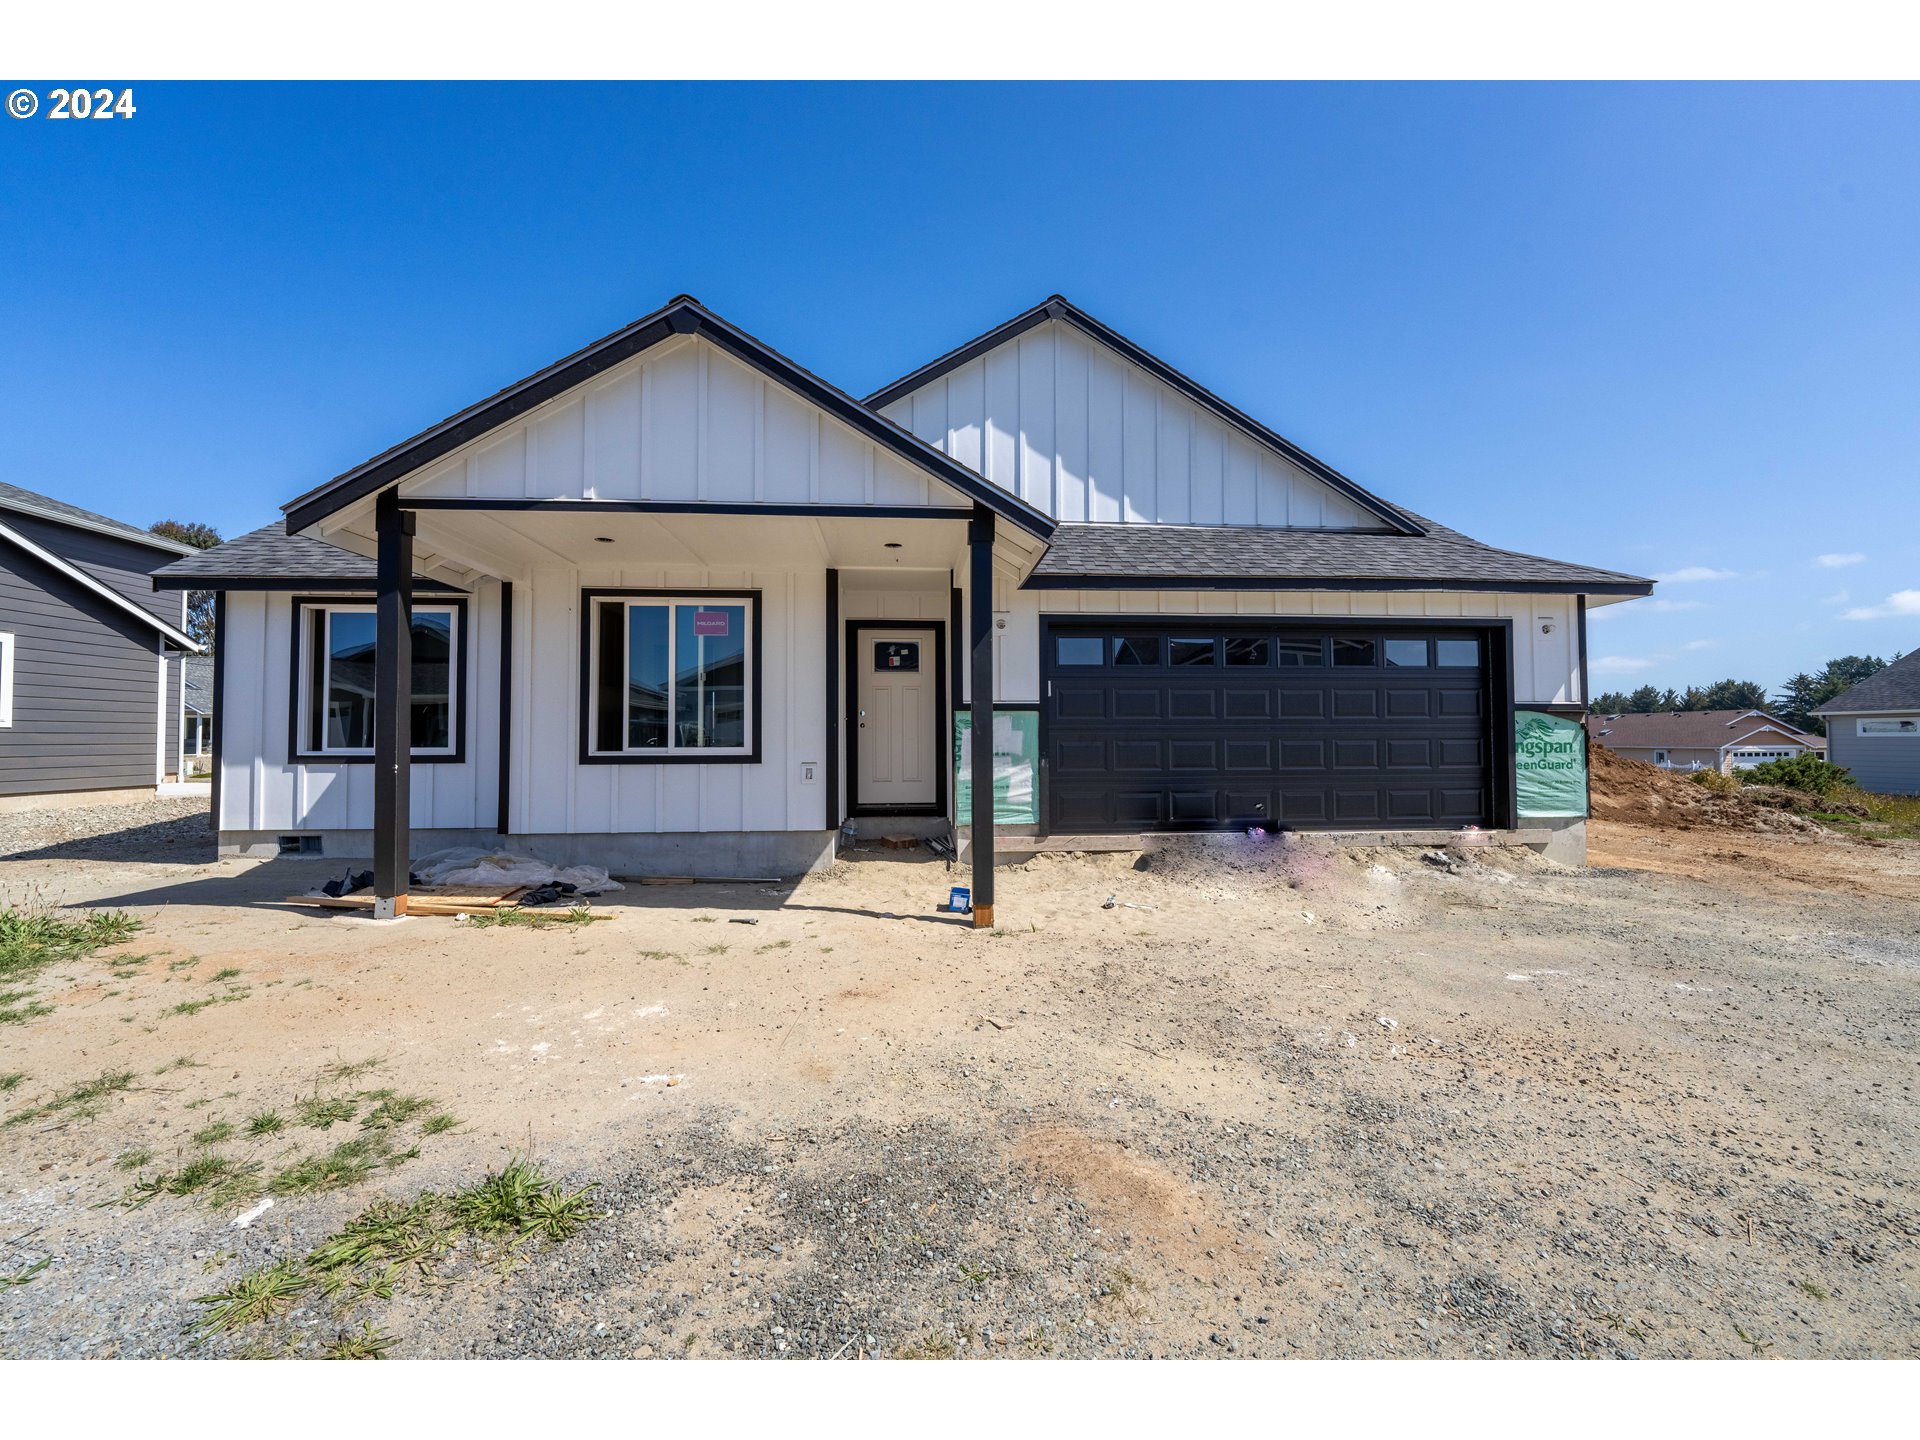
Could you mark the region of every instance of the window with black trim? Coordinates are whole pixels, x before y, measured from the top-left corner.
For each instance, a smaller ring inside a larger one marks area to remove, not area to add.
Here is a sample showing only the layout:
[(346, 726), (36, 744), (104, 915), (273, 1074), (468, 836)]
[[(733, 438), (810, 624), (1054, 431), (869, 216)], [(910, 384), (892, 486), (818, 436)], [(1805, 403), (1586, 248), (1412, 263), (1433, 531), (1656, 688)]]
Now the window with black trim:
[(587, 701), (589, 755), (609, 759), (750, 758), (756, 750), (757, 703), (753, 688), (759, 604), (753, 595), (591, 596), (587, 615), (590, 668)]
[[(374, 749), (373, 727), (376, 653), (376, 608), (371, 602), (299, 602), (296, 611), (296, 749), (298, 758), (370, 759)], [(461, 680), (463, 664), (465, 606), (458, 602), (416, 602), (412, 608), (412, 657), (411, 756), (416, 759), (458, 759), (462, 747)]]

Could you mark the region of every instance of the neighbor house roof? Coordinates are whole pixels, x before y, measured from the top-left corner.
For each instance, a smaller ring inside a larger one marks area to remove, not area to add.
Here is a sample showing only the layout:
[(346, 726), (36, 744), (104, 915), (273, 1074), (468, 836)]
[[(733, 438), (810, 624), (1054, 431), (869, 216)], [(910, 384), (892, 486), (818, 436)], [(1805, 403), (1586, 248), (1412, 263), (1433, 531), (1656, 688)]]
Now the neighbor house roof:
[(155, 535), (148, 531), (5, 482), (0, 482), (0, 511), (9, 511), (93, 531), (154, 549), (181, 555), (193, 553), (193, 547)]
[(380, 491), (426, 465), (641, 352), (677, 335), (696, 335), (806, 399), (875, 442), (1034, 535), (1045, 539), (1055, 526), (1049, 516), (726, 321), (684, 294), (656, 311), (482, 400), (284, 505), (289, 530), (297, 534), (349, 504)]
[(190, 652), (197, 652), (201, 647), (182, 631), (106, 584), (78, 564), (51, 550), (4, 522), (0, 522), (0, 543), (12, 546), (113, 609), (155, 630), (165, 642)]
[[(277, 521), (211, 549), (190, 552), (186, 557), (154, 571), (153, 584), (158, 590), (267, 590), (372, 591), (377, 577), (376, 560), (324, 541), (287, 533), (286, 521)], [(450, 592), (457, 588), (416, 574), (416, 590)]]
[(1839, 694), (1813, 712), (1818, 715), (1920, 712), (1920, 650), (1915, 650)]
[(1380, 498), (1180, 371), (1057, 294), (869, 395), (864, 403), (877, 410), (1040, 325), (1052, 321), (1064, 322), (1142, 369), (1234, 429), (1279, 452), (1332, 489), (1381, 519), (1393, 532), (1419, 536), (1429, 523)]
[(1747, 740), (1757, 732), (1770, 728), (1806, 746), (1824, 749), (1825, 741), (1759, 710), (1728, 709), (1709, 711), (1681, 711), (1589, 716), (1586, 721), (1590, 736), (1613, 749), (1716, 749)]
[(1127, 523), (1061, 524), (1026, 585), (1031, 588), (1096, 588), (1397, 589), (1434, 588), (1506, 591), (1545, 590), (1597, 594), (1645, 595), (1653, 588), (1648, 579), (1490, 547), (1424, 518), (1417, 518), (1424, 532), (1416, 535), (1215, 526), (1179, 526)]
[(213, 659), (208, 656), (188, 656), (183, 663), (183, 697), (187, 713), (204, 716), (211, 714), (213, 703)]

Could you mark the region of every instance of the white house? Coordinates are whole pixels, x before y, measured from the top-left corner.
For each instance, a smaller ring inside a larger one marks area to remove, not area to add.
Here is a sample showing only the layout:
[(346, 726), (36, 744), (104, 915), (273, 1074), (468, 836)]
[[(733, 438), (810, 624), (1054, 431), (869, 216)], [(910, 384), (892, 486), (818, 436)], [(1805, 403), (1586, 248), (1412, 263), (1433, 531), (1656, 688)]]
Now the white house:
[[(1376, 496), (1057, 296), (861, 401), (801, 368), (685, 296), (298, 498), (280, 523), (166, 568), (157, 584), (218, 591), (215, 800), (222, 853), (375, 854), (378, 893), (404, 892), (406, 850), (476, 840), (643, 873), (788, 874), (831, 863), (843, 819), (975, 824), (976, 896), (991, 914), (991, 834), (997, 824), (1053, 834), (1243, 828), (1436, 829), (1516, 827), (1514, 710), (1583, 711), (1586, 607), (1649, 593), (1646, 579), (1490, 548)], [(995, 744), (956, 766), (954, 735), (991, 707)], [(1567, 846), (1583, 844), (1582, 824), (1558, 811)]]

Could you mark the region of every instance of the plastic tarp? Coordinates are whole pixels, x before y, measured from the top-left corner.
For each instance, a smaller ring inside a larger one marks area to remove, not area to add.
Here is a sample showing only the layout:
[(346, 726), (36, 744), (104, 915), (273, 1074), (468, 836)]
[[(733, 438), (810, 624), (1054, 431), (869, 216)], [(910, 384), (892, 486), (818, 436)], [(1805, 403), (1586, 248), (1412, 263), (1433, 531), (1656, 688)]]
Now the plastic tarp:
[(536, 888), (547, 885), (571, 885), (580, 893), (619, 891), (625, 888), (602, 868), (590, 866), (557, 866), (530, 856), (471, 848), (452, 848), (432, 853), (414, 862), (411, 868), (422, 884), (464, 886), (505, 890), (517, 887)]

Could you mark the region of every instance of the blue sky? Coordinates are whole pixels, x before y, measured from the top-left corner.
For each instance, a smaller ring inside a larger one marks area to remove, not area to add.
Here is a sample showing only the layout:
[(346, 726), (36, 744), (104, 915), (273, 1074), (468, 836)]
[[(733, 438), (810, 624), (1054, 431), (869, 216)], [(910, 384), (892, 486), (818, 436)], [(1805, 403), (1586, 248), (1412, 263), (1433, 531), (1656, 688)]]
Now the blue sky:
[(129, 520), (206, 519), (231, 536), (275, 517), (278, 503), (685, 290), (855, 394), (864, 392), (1057, 290), (1374, 490), (1496, 545), (1674, 579), (1653, 599), (1596, 613), (1595, 688), (1747, 677), (1770, 686), (1835, 654), (1913, 649), (1920, 630), (1920, 88), (1864, 86), (137, 86), (130, 121), (0, 120), (0, 476)]

